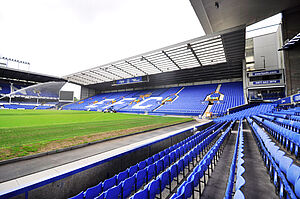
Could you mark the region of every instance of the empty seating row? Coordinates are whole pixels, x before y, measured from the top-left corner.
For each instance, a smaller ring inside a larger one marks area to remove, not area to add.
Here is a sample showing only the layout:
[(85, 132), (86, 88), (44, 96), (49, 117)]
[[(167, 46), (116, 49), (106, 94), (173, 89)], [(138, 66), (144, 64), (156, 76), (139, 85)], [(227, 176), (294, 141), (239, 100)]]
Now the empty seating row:
[(299, 156), (298, 151), (300, 144), (300, 134), (291, 130), (289, 130), (270, 121), (265, 119), (260, 118), (262, 117), (253, 116), (254, 119), (258, 122), (275, 138), (281, 145), (292, 153), (297, 157)]
[[(269, 120), (276, 123), (277, 124), (283, 127), (288, 129), (299, 133), (300, 131), (300, 122), (298, 121), (296, 121), (292, 119), (285, 119), (280, 117), (279, 119), (277, 116), (274, 116), (261, 114), (259, 115), (257, 115), (261, 117)], [(289, 116), (288, 118), (290, 118)]]
[(221, 129), (225, 124), (217, 123), (200, 132), (199, 132), (177, 144), (170, 147), (135, 165), (109, 179), (105, 180), (104, 182), (97, 185), (88, 189), (84, 192), (73, 198), (82, 198), (81, 196), (88, 198), (93, 198), (113, 187), (120, 184), (124, 183), (128, 183), (128, 178), (135, 182), (140, 175), (137, 174), (143, 169), (143, 173), (147, 172), (147, 177), (146, 179), (148, 183), (151, 179), (155, 177), (171, 163), (177, 160), (185, 154), (194, 146), (204, 140), (206, 140), (206, 146), (212, 139), (211, 132), (216, 130), (217, 133), (219, 133)]
[(236, 139), (235, 145), (234, 152), (230, 169), (229, 177), (228, 179), (227, 186), (224, 199), (231, 199), (232, 197), (232, 193), (235, 180), (235, 175), (237, 159), (238, 152), (239, 146), (239, 140), (241, 129), (242, 122), (241, 120), (239, 125), (238, 132)]
[[(171, 187), (173, 180), (177, 181), (178, 184), (178, 182), (179, 176), (182, 172), (183, 178), (187, 177), (185, 170), (187, 167), (188, 171), (188, 172), (192, 171), (192, 167), (196, 167), (195, 162), (198, 163), (201, 159), (199, 158), (203, 155), (204, 149), (208, 148), (207, 147), (203, 148), (205, 145), (205, 141), (204, 141), (197, 145), (184, 156), (172, 165), (166, 170), (160, 174), (157, 178), (152, 181), (143, 189), (138, 192), (131, 197), (131, 199), (136, 199), (140, 198), (147, 199), (153, 199), (159, 194), (159, 198), (162, 198), (161, 194), (166, 188), (170, 190), (169, 191), (170, 195), (172, 192), (172, 187)], [(215, 133), (211, 135), (213, 139), (219, 132), (215, 132)]]
[(248, 108), (245, 109), (231, 114), (213, 120), (216, 121), (227, 121), (240, 120), (250, 116), (259, 114), (260, 113), (266, 113), (271, 111), (278, 105), (274, 104), (267, 103), (263, 104), (262, 104)]
[[(161, 168), (154, 174), (154, 179), (146, 180), (145, 182), (146, 184), (143, 189), (134, 194), (131, 198), (137, 198), (141, 194), (146, 194), (152, 199), (159, 193), (161, 199), (161, 194), (168, 185), (168, 189), (171, 190), (171, 184), (174, 178), (178, 179), (178, 175), (182, 172), (184, 177), (186, 177), (186, 173), (185, 171), (186, 167), (190, 172), (190, 164), (197, 160), (200, 154), (204, 152), (213, 140), (219, 133), (221, 129), (226, 125), (224, 124), (221, 128), (206, 138), (201, 142), (194, 142), (193, 144), (193, 139), (178, 149), (189, 149), (184, 151), (183, 156), (180, 156), (180, 159), (175, 162), (174, 164), (170, 164), (170, 162), (166, 163), (165, 158), (166, 160), (167, 155), (156, 162), (156, 169)], [(123, 186), (123, 192), (119, 192), (122, 198), (126, 198), (130, 195), (129, 193), (136, 192), (141, 187), (142, 183), (140, 183), (140, 187), (134, 189), (133, 187), (129, 192), (127, 190), (125, 193), (127, 195), (124, 195), (124, 185)], [(99, 198), (111, 198), (107, 195), (109, 190), (100, 195)], [(138, 179), (136, 179), (136, 187), (137, 187)], [(134, 182), (132, 179), (131, 184)]]
[(266, 166), (269, 174), (276, 189), (279, 194), (280, 198), (297, 198), (295, 192), (299, 198), (300, 196), (300, 169), (297, 165), (293, 164), (293, 159), (286, 156), (284, 151), (280, 150), (280, 149), (270, 138), (267, 133), (263, 131), (255, 121), (250, 118), (246, 118), (251, 127), (254, 133), (262, 156)]
[(245, 180), (242, 175), (245, 171), (245, 168), (242, 166), (244, 162), (243, 156), (244, 156), (243, 150), (244, 152), (244, 139), (243, 135), (242, 122), (240, 122), (240, 126), (239, 131), (240, 131), (239, 136), (238, 155), (237, 168), (236, 180), (235, 189), (234, 199), (243, 199), (245, 198), (243, 193), (241, 189), (244, 184), (245, 184)]
[(212, 164), (216, 165), (216, 158), (219, 157), (220, 153), (223, 149), (224, 140), (227, 138), (231, 129), (234, 124), (234, 122), (233, 121), (230, 125), (224, 132), (217, 141), (212, 147), (205, 155), (197, 166), (193, 169), (192, 173), (188, 176), (186, 181), (179, 186), (176, 193), (172, 195), (171, 199), (175, 199), (190, 198), (190, 197), (194, 198), (194, 192), (199, 192), (199, 197), (201, 197), (201, 186), (202, 182), (201, 179), (204, 178), (203, 182), (205, 186), (205, 175), (206, 171), (208, 171), (208, 175), (210, 175), (210, 169), (212, 173)]

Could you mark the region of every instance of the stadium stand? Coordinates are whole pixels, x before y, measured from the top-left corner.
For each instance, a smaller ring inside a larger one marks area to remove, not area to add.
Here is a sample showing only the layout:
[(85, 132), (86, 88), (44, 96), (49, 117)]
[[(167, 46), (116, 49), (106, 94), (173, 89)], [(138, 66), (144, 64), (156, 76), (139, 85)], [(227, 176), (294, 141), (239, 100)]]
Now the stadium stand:
[[(126, 170), (102, 182), (95, 186), (90, 188), (71, 198), (111, 198), (113, 194), (113, 198), (127, 198), (131, 195), (131, 198), (140, 198), (145, 195), (149, 196), (148, 198), (155, 198), (156, 195), (162, 195), (165, 189), (169, 196), (172, 192), (172, 182), (176, 180), (176, 184), (184, 183), (186, 177), (191, 180), (191, 176), (190, 173), (201, 167), (202, 168), (201, 175), (205, 180), (212, 170), (212, 164), (215, 164), (216, 156), (220, 155), (221, 146), (233, 125), (234, 121), (230, 125), (227, 121), (226, 123), (217, 123), (202, 131), (198, 132), (186, 139), (132, 166)], [(225, 133), (220, 136), (220, 135), (225, 127), (226, 129)], [(177, 187), (176, 185), (173, 189)]]
[[(221, 96), (219, 93), (214, 93), (217, 88), (218, 84), (209, 84), (205, 85), (190, 86), (165, 88), (161, 89), (143, 90), (138, 91), (116, 92), (99, 94), (72, 104), (65, 105), (62, 110), (79, 110), (102, 111), (111, 107), (120, 112), (143, 113), (150, 113), (189, 115), (203, 115), (207, 108), (210, 102), (205, 99), (209, 96)], [(220, 101), (219, 105), (215, 103), (213, 111), (219, 113), (216, 115), (222, 115), (228, 110), (226, 109), (238, 106), (244, 103), (243, 96), (242, 82), (233, 82), (231, 83), (224, 83), (221, 87), (221, 94), (225, 96), (222, 100), (218, 97)]]
[(224, 115), (227, 111), (227, 109), (244, 104), (244, 100), (243, 87), (242, 82), (232, 82), (228, 83), (223, 83), (220, 89), (220, 93), (224, 95), (224, 99), (213, 104), (211, 111), (214, 114), (212, 115), (220, 116)]

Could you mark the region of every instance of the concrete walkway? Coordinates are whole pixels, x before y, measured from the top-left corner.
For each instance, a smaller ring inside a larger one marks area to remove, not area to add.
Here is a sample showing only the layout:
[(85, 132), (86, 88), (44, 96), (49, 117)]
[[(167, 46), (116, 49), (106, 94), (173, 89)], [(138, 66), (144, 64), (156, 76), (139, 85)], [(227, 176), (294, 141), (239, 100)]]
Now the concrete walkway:
[(244, 121), (243, 123), (244, 131), (244, 158), (245, 162), (244, 164), (245, 172), (243, 176), (246, 182), (242, 189), (244, 194), (245, 198), (265, 198), (272, 199), (279, 198), (275, 192), (275, 188), (271, 182), (262, 158), (260, 154), (259, 150), (249, 127)]
[[(54, 154), (32, 159), (17, 162), (3, 165), (0, 166), (0, 183), (15, 179), (35, 173), (39, 172), (72, 162), (85, 158), (97, 155), (102, 153), (138, 142), (147, 139), (157, 136), (165, 134), (184, 128), (195, 125), (200, 123), (193, 121), (186, 123), (160, 129), (126, 137), (121, 138), (112, 140), (105, 142), (100, 143), (69, 151)], [(207, 120), (203, 120), (203, 122), (207, 122)]]

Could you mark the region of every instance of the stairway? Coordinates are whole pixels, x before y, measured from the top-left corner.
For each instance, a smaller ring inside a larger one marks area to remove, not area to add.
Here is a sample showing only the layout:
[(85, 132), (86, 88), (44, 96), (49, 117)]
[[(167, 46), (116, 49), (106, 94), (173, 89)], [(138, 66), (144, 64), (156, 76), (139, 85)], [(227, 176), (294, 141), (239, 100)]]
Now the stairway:
[[(159, 106), (152, 110), (154, 112), (164, 105), (164, 101), (165, 103), (166, 101), (168, 98), (168, 97), (164, 99)], [(183, 86), (179, 91), (175, 93), (176, 98), (175, 98), (170, 102), (173, 103), (179, 96), (178, 95), (184, 88)]]
[(222, 84), (218, 84), (217, 88), (216, 89), (215, 93), (219, 92)]
[(203, 115), (204, 117), (204, 118), (209, 115), (211, 109), (213, 105), (208, 105)]

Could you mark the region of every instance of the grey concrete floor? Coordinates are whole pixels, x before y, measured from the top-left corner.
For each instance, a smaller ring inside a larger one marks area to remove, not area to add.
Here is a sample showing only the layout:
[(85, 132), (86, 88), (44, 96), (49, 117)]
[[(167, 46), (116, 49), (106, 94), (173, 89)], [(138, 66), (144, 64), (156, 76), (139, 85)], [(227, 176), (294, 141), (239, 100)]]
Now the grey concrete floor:
[(98, 154), (111, 150), (125, 146), (140, 141), (177, 130), (193, 125), (199, 124), (197, 121), (193, 121), (186, 123), (177, 125), (143, 133), (126, 137), (121, 138), (112, 140), (105, 142), (100, 143), (69, 151), (54, 154), (32, 159), (17, 162), (3, 165), (0, 165), (0, 183), (10, 180), (45, 170), (55, 167), (78, 160)]
[(232, 131), (232, 133), (229, 138), (228, 141), (225, 146), (223, 152), (214, 169), (211, 176), (208, 181), (208, 182), (203, 191), (201, 198), (208, 199), (222, 199), (224, 198), (228, 180), (232, 159), (234, 151), (235, 142), (236, 142), (237, 131)]
[(275, 192), (275, 188), (271, 182), (265, 166), (260, 154), (256, 143), (252, 133), (247, 125), (244, 125), (244, 159), (245, 163), (243, 165), (245, 169), (243, 176), (246, 182), (242, 189), (244, 194), (245, 198), (259, 198), (270, 199), (279, 198)]

